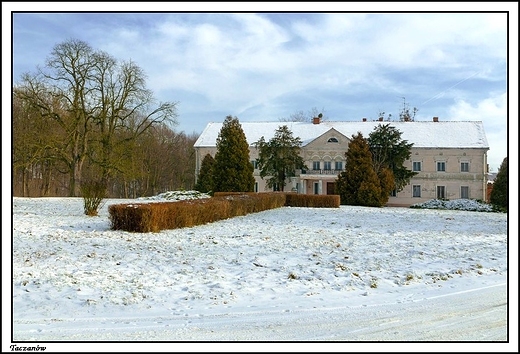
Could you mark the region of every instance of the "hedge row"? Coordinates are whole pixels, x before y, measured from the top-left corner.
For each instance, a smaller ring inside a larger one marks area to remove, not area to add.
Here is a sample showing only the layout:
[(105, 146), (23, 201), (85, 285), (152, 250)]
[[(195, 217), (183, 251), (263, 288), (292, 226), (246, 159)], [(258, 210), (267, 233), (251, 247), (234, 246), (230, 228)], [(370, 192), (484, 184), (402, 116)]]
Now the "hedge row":
[[(340, 207), (340, 195), (317, 195), (299, 194), (292, 192), (271, 192), (277, 194), (283, 194), (286, 196), (286, 200), (284, 206), (295, 207), (302, 207), (325, 208), (336, 208)], [(265, 194), (263, 193), (249, 192), (245, 193), (241, 192), (215, 192), (213, 196), (217, 197), (237, 195), (252, 195)]]
[(310, 195), (300, 195), (292, 193), (273, 193), (215, 193), (215, 197), (209, 198), (170, 202), (136, 203), (110, 205), (108, 209), (112, 230), (123, 230), (133, 232), (158, 232), (165, 229), (171, 229), (195, 226), (235, 217), (285, 206), (301, 207), (339, 207), (339, 196), (335, 195), (324, 196)]
[(164, 229), (172, 229), (200, 225), (225, 219), (284, 206), (286, 197), (282, 194), (268, 193), (257, 193), (253, 195), (242, 194), (172, 202), (137, 203), (110, 205), (108, 209), (111, 223), (111, 229), (135, 232), (157, 232)]
[(286, 193), (286, 201), (285, 205), (292, 207), (302, 207), (325, 208), (336, 208), (340, 207), (340, 195), (308, 195), (304, 194)]

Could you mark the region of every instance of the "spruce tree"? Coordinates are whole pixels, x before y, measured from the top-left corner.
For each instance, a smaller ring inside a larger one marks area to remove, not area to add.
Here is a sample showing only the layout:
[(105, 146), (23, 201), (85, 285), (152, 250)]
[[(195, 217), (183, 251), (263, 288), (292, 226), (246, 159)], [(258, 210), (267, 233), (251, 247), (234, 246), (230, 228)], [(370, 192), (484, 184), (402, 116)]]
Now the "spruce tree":
[(371, 154), (368, 143), (361, 133), (356, 134), (358, 135), (353, 135), (346, 153), (346, 162), (345, 171), (341, 172), (337, 181), (337, 190), (340, 196), (341, 204), (367, 206), (381, 206), (385, 204), (381, 199), (381, 188), (380, 181), (373, 167)]
[(299, 137), (293, 137), (292, 133), (289, 129), (287, 125), (283, 125), (276, 130), (273, 138), (266, 142), (263, 136), (254, 144), (259, 151), (259, 158), (257, 159), (258, 167), (260, 170), (260, 178), (268, 177), (266, 183), (269, 188), (278, 187), (279, 191), (284, 191), (288, 177), (295, 177), (297, 169), (302, 169), (306, 168), (303, 159), (300, 154), (302, 142)]
[(249, 158), (249, 146), (244, 132), (237, 117), (227, 116), (219, 133), (216, 144), (217, 149), (213, 170), (213, 180), (214, 192), (253, 192), (254, 186), (253, 166)]
[(204, 193), (209, 193), (213, 192), (213, 168), (215, 161), (213, 157), (209, 153), (205, 155), (202, 161), (200, 170), (197, 179), (195, 186), (195, 190)]
[(491, 204), (507, 211), (508, 209), (508, 159), (507, 157), (503, 159), (493, 184), (493, 187), (490, 194), (490, 202)]

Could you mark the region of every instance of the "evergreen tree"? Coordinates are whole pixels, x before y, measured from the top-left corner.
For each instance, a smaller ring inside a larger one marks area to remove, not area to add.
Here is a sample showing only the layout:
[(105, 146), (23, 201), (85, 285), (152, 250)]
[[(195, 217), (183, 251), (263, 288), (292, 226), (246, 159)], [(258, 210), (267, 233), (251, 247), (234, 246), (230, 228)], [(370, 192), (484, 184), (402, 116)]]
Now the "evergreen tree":
[(213, 192), (213, 168), (215, 161), (213, 157), (209, 153), (205, 155), (202, 161), (201, 166), (195, 186), (195, 190), (204, 193), (208, 193)]
[(377, 173), (376, 173), (380, 182), (381, 192), (380, 199), (381, 205), (385, 205), (389, 200), (390, 194), (395, 187), (395, 181), (394, 176), (392, 172), (389, 168), (384, 167)]
[(249, 159), (249, 146), (244, 132), (237, 117), (227, 116), (224, 122), (216, 142), (217, 151), (215, 155), (215, 160), (212, 174), (213, 178), (214, 192), (252, 192), (254, 189), (253, 165)]
[(411, 178), (417, 174), (417, 172), (410, 171), (403, 166), (404, 162), (410, 158), (413, 144), (401, 138), (402, 133), (397, 129), (389, 124), (383, 125), (379, 124), (369, 135), (368, 142), (372, 156), (373, 167), (381, 180), (384, 167), (388, 169), (393, 173), (394, 185), (389, 190), (384, 192), (389, 194), (394, 189), (398, 192), (402, 190), (405, 186), (409, 184)]
[(508, 159), (507, 157), (503, 159), (493, 184), (493, 188), (490, 195), (490, 202), (491, 204), (503, 209), (508, 210)]
[(346, 163), (345, 170), (339, 174), (337, 181), (337, 191), (340, 196), (341, 204), (367, 206), (382, 206), (385, 202), (381, 200), (381, 188), (380, 181), (373, 167), (372, 158), (368, 143), (361, 133), (356, 134), (358, 135), (353, 135), (346, 153)]
[(254, 144), (259, 151), (259, 157), (257, 161), (261, 179), (268, 177), (266, 185), (270, 188), (277, 188), (283, 192), (288, 177), (295, 177), (297, 169), (302, 169), (306, 168), (303, 159), (300, 155), (300, 151), (302, 143), (300, 137), (294, 137), (286, 124), (277, 129), (273, 138), (266, 142), (263, 136)]

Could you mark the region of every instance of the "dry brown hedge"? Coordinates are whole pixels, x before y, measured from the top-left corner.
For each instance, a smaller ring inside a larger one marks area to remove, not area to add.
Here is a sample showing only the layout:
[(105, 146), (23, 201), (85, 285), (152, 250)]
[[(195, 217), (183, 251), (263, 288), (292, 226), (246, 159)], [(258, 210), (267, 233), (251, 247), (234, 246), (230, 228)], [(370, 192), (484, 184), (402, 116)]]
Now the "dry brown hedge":
[(209, 198), (170, 202), (135, 203), (110, 205), (108, 209), (112, 230), (123, 230), (133, 232), (158, 232), (165, 229), (172, 229), (195, 226), (235, 217), (285, 206), (300, 207), (339, 207), (339, 196), (335, 195), (322, 196), (312, 195), (300, 195), (293, 193), (282, 193), (278, 192), (268, 193), (254, 193), (220, 192)]
[(200, 225), (225, 219), (284, 206), (286, 197), (282, 194), (266, 193), (257, 193), (253, 194), (244, 194), (228, 195), (209, 198), (170, 202), (135, 203), (110, 205), (108, 209), (112, 230), (122, 230), (134, 232), (157, 232), (164, 229), (172, 229)]
[(325, 208), (336, 208), (340, 207), (340, 195), (311, 195), (303, 194), (287, 193), (286, 198), (286, 206), (297, 207), (302, 207)]

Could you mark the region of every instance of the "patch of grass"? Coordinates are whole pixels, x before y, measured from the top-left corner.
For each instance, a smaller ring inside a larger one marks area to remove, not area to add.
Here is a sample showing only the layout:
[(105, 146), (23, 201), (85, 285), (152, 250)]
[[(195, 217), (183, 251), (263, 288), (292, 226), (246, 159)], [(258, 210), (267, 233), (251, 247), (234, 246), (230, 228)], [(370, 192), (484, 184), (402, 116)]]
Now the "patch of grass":
[(290, 274), (289, 272), (288, 279), (294, 279), (294, 280), (299, 278), (295, 273), (291, 272)]
[(372, 288), (376, 288), (378, 287), (377, 280), (376, 278), (372, 278), (370, 286)]

